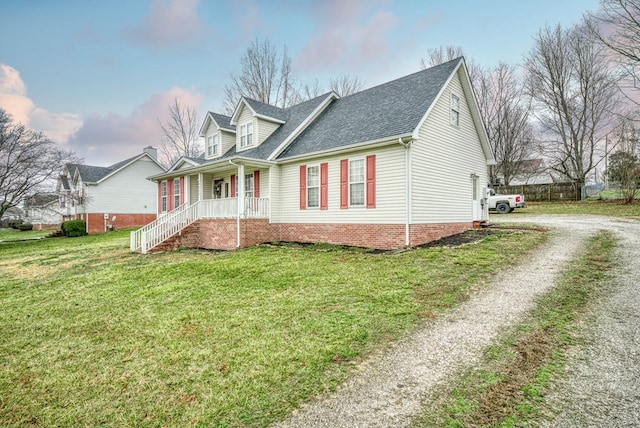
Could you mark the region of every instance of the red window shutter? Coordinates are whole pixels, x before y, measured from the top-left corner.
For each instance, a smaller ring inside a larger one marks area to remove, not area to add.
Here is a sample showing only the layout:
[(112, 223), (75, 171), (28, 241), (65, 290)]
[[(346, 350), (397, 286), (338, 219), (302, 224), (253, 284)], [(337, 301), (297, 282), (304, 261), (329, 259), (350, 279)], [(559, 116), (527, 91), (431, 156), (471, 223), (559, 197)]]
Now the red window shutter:
[(375, 165), (376, 155), (371, 155), (366, 157), (366, 208), (375, 208), (376, 204), (376, 176)]
[(236, 192), (236, 175), (231, 175), (230, 179), (231, 183), (230, 182), (231, 190), (231, 196), (232, 198), (236, 196), (235, 194)]
[(158, 182), (158, 212), (159, 214), (162, 213), (162, 181)]
[(306, 209), (306, 165), (300, 165), (300, 180), (299, 203), (301, 211)]
[(257, 171), (254, 171), (254, 196), (255, 198), (259, 198), (260, 196), (260, 174), (259, 170), (255, 170)]
[(322, 163), (320, 166), (320, 210), (328, 210), (328, 163)]
[(182, 206), (185, 202), (185, 194), (184, 190), (185, 186), (185, 177), (181, 177), (180, 180), (180, 203)]
[(348, 168), (348, 159), (344, 159), (340, 161), (340, 208), (344, 209), (348, 208), (348, 177), (349, 173)]
[(167, 210), (168, 212), (172, 210), (173, 210), (174, 206), (173, 207), (174, 199), (173, 201), (174, 189), (174, 183), (173, 179), (167, 181)]

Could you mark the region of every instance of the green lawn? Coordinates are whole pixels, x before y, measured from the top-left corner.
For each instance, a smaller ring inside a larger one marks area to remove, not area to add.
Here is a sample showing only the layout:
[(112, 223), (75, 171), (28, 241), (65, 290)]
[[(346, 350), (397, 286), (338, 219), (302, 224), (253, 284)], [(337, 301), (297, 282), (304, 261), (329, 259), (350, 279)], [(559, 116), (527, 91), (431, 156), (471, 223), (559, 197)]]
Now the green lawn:
[(457, 304), (486, 283), (483, 279), (499, 268), (514, 263), (546, 238), (541, 232), (498, 230), (478, 243), (455, 248), (433, 248), (381, 254), (324, 246), (260, 246), (233, 252), (176, 251), (144, 256), (128, 252), (128, 235), (125, 230), (97, 236), (0, 243), (0, 426), (265, 426), (286, 416), (304, 401), (336, 387), (365, 356)]
[(0, 241), (18, 240), (33, 239), (43, 237), (49, 235), (52, 231), (48, 230), (40, 231), (22, 231), (10, 228), (0, 228)]
[[(587, 201), (563, 202), (547, 202), (543, 203), (531, 202), (527, 202), (527, 208), (521, 209), (517, 209), (509, 216), (527, 214), (560, 214), (583, 215), (590, 214), (622, 217), (640, 219), (640, 201), (632, 204), (627, 204), (614, 200), (605, 200), (601, 201), (595, 200), (585, 200)], [(499, 219), (500, 215), (496, 215), (492, 214), (492, 218)]]

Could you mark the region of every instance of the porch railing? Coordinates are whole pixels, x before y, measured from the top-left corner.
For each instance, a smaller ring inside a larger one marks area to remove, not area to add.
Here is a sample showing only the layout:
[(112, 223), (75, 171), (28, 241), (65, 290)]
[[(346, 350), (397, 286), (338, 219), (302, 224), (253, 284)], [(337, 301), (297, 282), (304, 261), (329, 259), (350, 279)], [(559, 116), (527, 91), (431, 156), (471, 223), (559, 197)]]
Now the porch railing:
[[(197, 201), (190, 205), (183, 205), (160, 217), (138, 230), (131, 232), (130, 239), (130, 252), (139, 251), (145, 255), (149, 250), (175, 235), (197, 220), (204, 218), (212, 219), (238, 218), (238, 198), (227, 198), (225, 199), (214, 199)], [(269, 218), (269, 200), (265, 198), (244, 198), (244, 210), (240, 214), (239, 218)]]

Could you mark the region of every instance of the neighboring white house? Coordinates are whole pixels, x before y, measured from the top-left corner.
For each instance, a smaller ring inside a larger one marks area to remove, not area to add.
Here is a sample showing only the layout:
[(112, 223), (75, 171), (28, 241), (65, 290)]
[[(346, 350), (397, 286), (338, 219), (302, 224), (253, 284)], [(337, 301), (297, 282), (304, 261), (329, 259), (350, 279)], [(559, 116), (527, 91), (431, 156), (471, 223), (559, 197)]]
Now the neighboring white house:
[(208, 112), (200, 130), (205, 142), (205, 158), (179, 160), (168, 172), (151, 176), (158, 188), (158, 220), (132, 235), (131, 250), (144, 252), (162, 243), (160, 248), (191, 247), (230, 249), (272, 241), (321, 242), (386, 249), (413, 246), (466, 230), (489, 218), (485, 198), (488, 179), (488, 166), (495, 163), (472, 89), (464, 60), (460, 58), (342, 98), (332, 92), (285, 109), (242, 97), (231, 117)]
[(41, 230), (58, 229), (62, 221), (62, 215), (60, 211), (59, 196), (54, 193), (37, 193), (25, 199), (23, 203), (24, 217), (24, 221), (33, 225), (34, 230)]
[(86, 220), (88, 233), (98, 233), (117, 228), (142, 226), (156, 219), (157, 209), (156, 185), (148, 181), (146, 177), (167, 171), (157, 160), (157, 151), (152, 147), (146, 147), (141, 154), (107, 167), (93, 166), (77, 164), (67, 164), (58, 180), (57, 192), (60, 196), (60, 204), (65, 220), (79, 218)]

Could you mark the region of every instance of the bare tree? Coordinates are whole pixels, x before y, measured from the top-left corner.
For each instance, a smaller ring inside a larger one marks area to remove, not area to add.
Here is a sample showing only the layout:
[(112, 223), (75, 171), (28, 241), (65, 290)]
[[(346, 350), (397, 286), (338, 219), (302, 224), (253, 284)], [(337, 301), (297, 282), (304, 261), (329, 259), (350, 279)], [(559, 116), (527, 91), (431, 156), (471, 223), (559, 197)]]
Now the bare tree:
[(464, 56), (466, 64), (472, 83), (475, 85), (480, 76), (481, 70), (472, 58), (466, 58), (464, 51), (461, 47), (449, 45), (445, 47), (441, 46), (437, 48), (429, 48), (426, 57), (421, 59), (420, 64), (420, 68), (423, 69), (429, 68)]
[(62, 149), (43, 134), (29, 129), (23, 125), (14, 123), (11, 118), (4, 110), (0, 108), (0, 220), (6, 211), (21, 204), (25, 198), (35, 193), (45, 191), (55, 185), (55, 180), (66, 163), (78, 161), (73, 153)]
[(345, 75), (330, 79), (329, 88), (332, 92), (333, 91), (341, 97), (347, 96), (357, 92), (361, 90), (363, 86), (362, 81), (356, 76)]
[(269, 104), (284, 108), (289, 106), (299, 99), (296, 93), (294, 78), (292, 70), (291, 59), (288, 54), (287, 47), (283, 47), (282, 53), (278, 52), (275, 46), (268, 40), (261, 41), (255, 40), (248, 48), (241, 60), (241, 74), (231, 74), (231, 83), (225, 86), (225, 94), (224, 107), (226, 112), (232, 114), (240, 98), (244, 96)]
[(525, 93), (524, 85), (518, 74), (517, 67), (502, 62), (493, 68), (480, 70), (475, 87), (478, 102), (487, 132), (497, 163), (490, 173), (491, 183), (497, 183), (501, 177), (505, 185), (509, 185), (512, 178), (523, 171), (524, 162), (532, 152), (533, 129), (529, 121), (531, 106), (530, 98)]
[(203, 148), (199, 138), (199, 124), (196, 110), (194, 106), (181, 104), (178, 98), (175, 98), (169, 108), (169, 116), (165, 123), (158, 120), (164, 139), (160, 149), (164, 163), (169, 166), (182, 156), (191, 157), (197, 157), (203, 152)]
[(627, 118), (622, 118), (614, 134), (614, 139), (617, 140), (616, 145), (617, 151), (610, 156), (608, 168), (605, 172), (609, 180), (620, 183), (620, 190), (623, 198), (626, 203), (633, 203), (636, 196), (637, 191), (640, 186), (640, 160), (638, 156), (640, 153), (640, 136), (632, 121)]
[(585, 182), (587, 174), (595, 167), (597, 160), (594, 156), (599, 140), (607, 131), (617, 104), (617, 93), (616, 83), (608, 66), (602, 47), (594, 43), (586, 34), (583, 27), (564, 29), (559, 25), (553, 28), (547, 26), (539, 32), (534, 42), (534, 46), (526, 58), (525, 67), (528, 73), (528, 92), (534, 100), (534, 111), (541, 132), (540, 147), (551, 163), (550, 168), (582, 187)]
[(591, 13), (585, 16), (586, 26), (591, 34), (598, 41), (616, 54), (627, 76), (631, 78), (634, 89), (640, 89), (640, 0), (602, 0), (601, 9), (596, 13)]

